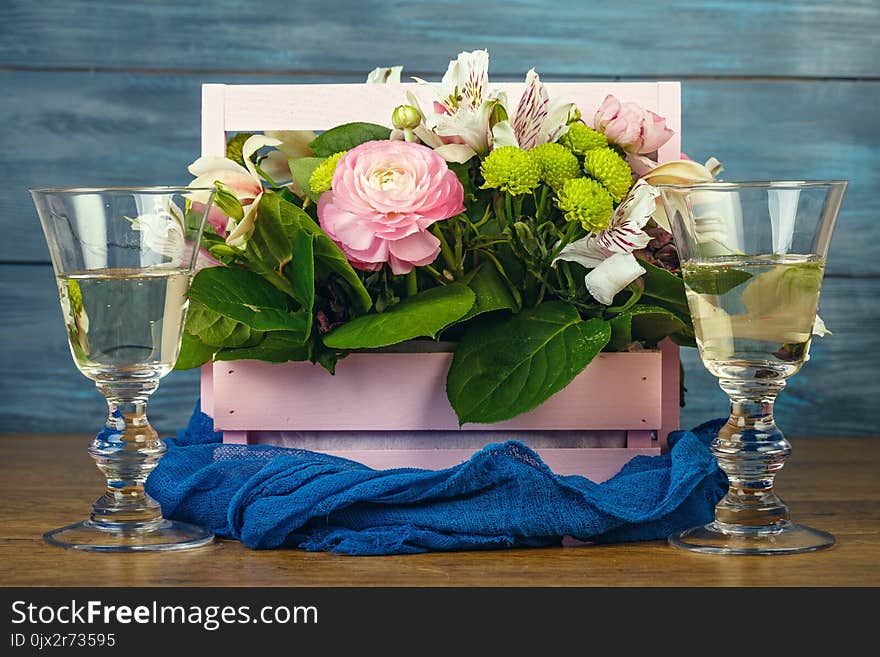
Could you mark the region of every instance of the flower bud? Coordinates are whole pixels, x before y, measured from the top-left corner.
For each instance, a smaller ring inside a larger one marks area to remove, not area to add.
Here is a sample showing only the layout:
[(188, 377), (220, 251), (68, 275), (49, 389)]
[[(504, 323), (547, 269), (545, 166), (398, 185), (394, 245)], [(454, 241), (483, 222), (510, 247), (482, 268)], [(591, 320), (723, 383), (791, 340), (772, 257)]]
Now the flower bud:
[(400, 105), (394, 109), (392, 117), (392, 123), (395, 129), (402, 130), (412, 129), (419, 126), (422, 118), (418, 109), (411, 105)]

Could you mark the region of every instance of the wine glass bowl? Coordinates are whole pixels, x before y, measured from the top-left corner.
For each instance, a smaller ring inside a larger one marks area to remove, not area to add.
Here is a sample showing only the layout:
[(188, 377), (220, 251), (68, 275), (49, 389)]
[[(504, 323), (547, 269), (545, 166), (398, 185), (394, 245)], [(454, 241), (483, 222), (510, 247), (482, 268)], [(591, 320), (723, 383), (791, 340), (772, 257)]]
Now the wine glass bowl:
[(772, 181), (658, 186), (680, 256), (685, 287), (701, 361), (730, 399), (730, 415), (710, 448), (729, 480), (729, 491), (716, 507), (714, 522), (674, 534), (668, 540), (677, 547), (705, 553), (726, 554), (778, 554), (804, 552), (831, 547), (835, 540), (830, 534), (791, 522), (787, 507), (774, 491), (774, 479), (791, 452), (791, 446), (775, 423), (773, 412), (776, 397), (807, 361), (813, 333), (823, 331), (816, 314), (830, 239), (847, 184), (842, 181)]
[[(92, 381), (109, 402), (108, 419), (88, 449), (108, 481), (104, 494), (94, 502), (90, 519), (45, 533), (47, 542), (67, 548), (97, 551), (175, 550), (209, 544), (214, 536), (204, 528), (163, 518), (160, 505), (144, 491), (144, 482), (166, 450), (146, 415), (147, 401), (177, 360), (188, 303), (187, 292), (199, 254), (200, 239), (213, 191), (163, 187), (102, 189), (80, 188), (31, 190), (49, 248), (71, 354), (78, 370)], [(201, 192), (198, 203), (191, 200), (195, 191)]]

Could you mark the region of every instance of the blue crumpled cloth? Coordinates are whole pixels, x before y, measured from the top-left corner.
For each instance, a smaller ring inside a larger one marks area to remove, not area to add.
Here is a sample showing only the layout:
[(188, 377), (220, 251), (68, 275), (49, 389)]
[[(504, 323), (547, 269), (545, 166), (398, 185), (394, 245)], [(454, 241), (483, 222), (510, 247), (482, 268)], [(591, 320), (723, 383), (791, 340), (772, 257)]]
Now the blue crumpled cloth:
[(167, 517), (208, 527), (219, 536), (237, 539), (253, 549), (288, 547), (362, 555), (370, 555), (557, 545), (568, 535), (580, 540), (605, 543), (665, 538), (671, 531), (711, 521), (716, 503), (726, 491), (727, 482), (708, 449), (723, 420), (715, 420), (690, 431), (677, 431), (669, 436), (670, 452), (656, 457), (636, 456), (612, 479), (598, 484), (579, 476), (561, 476), (552, 472), (532, 450), (518, 440), (489, 445), (474, 454), (467, 462), (441, 471), (414, 469), (374, 470), (356, 462), (311, 451), (266, 446), (224, 445), (211, 420), (196, 407), (188, 427), (166, 443), (169, 450), (147, 481), (147, 492), (160, 502)]

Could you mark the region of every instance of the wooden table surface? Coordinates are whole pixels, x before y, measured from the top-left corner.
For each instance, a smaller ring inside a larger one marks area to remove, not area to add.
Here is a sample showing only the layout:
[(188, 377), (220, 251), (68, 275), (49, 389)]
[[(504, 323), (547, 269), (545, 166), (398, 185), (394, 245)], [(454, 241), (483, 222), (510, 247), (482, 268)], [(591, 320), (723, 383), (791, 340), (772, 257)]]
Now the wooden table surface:
[(295, 550), (251, 551), (235, 541), (219, 541), (205, 548), (175, 553), (113, 554), (84, 553), (52, 547), (42, 542), (42, 532), (86, 517), (91, 502), (99, 493), (102, 479), (85, 450), (89, 440), (86, 436), (32, 435), (0, 435), (0, 586), (625, 586), (740, 586), (763, 585), (837, 586), (880, 585), (880, 438), (849, 439), (829, 438), (793, 440), (795, 453), (779, 477), (779, 492), (790, 505), (794, 519), (834, 533), (839, 543), (831, 550), (808, 554), (770, 557), (723, 557), (687, 553), (668, 546), (662, 541), (604, 546), (589, 546), (378, 557), (351, 557)]

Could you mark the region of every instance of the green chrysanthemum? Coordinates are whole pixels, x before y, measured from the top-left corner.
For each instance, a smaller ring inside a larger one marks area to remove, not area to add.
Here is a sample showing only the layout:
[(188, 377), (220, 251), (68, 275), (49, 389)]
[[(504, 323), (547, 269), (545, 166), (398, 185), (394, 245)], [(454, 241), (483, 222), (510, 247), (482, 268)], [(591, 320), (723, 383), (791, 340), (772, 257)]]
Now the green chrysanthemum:
[(528, 193), (540, 184), (541, 177), (538, 165), (532, 157), (524, 150), (515, 146), (505, 146), (493, 149), (481, 164), (481, 172), (485, 181), (482, 189), (497, 189), (515, 196)]
[(544, 143), (529, 150), (528, 152), (538, 165), (541, 181), (548, 185), (554, 190), (560, 189), (567, 180), (580, 177), (582, 174), (580, 165), (576, 156), (566, 148), (556, 143)]
[(315, 168), (310, 177), (309, 182), (310, 189), (313, 195), (317, 196), (331, 188), (332, 178), (337, 164), (341, 157), (345, 155), (348, 151), (341, 151), (329, 156)]
[(559, 139), (559, 143), (577, 155), (582, 155), (594, 149), (606, 147), (609, 144), (605, 135), (590, 128), (580, 122), (571, 123), (567, 132)]
[(584, 155), (584, 169), (588, 175), (600, 182), (610, 193), (614, 201), (618, 202), (624, 198), (632, 185), (632, 172), (626, 161), (614, 150), (608, 147), (589, 151)]
[(556, 201), (557, 207), (563, 212), (566, 221), (578, 221), (587, 231), (599, 231), (607, 228), (613, 209), (613, 202), (610, 194), (601, 184), (590, 178), (577, 178), (566, 181), (557, 196)]

